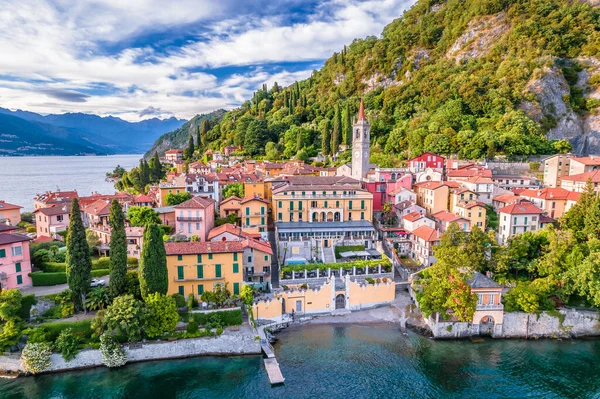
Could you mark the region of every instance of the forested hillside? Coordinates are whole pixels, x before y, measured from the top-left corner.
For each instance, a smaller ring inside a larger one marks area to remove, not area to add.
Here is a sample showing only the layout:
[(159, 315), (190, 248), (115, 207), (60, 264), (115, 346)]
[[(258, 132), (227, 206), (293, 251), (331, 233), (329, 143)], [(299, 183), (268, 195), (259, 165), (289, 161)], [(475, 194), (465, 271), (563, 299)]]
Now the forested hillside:
[(371, 37), (355, 41), (328, 59), (322, 69), (314, 72), (310, 78), (287, 87), (264, 87), (238, 109), (228, 112), (202, 139), (204, 145), (215, 149), (229, 144), (241, 145), (250, 156), (266, 155), (270, 159), (293, 156), (303, 150), (302, 156), (334, 152), (346, 141), (351, 121), (357, 111), (360, 97), (364, 97), (371, 128), (373, 160), (385, 165), (428, 151), (444, 154), (457, 153), (462, 157), (475, 158), (493, 157), (502, 154), (512, 158), (570, 150), (568, 139), (576, 152), (600, 151), (600, 117), (596, 115), (600, 104), (599, 8), (585, 1), (549, 0), (419, 0), (415, 6), (385, 28), (381, 38)]

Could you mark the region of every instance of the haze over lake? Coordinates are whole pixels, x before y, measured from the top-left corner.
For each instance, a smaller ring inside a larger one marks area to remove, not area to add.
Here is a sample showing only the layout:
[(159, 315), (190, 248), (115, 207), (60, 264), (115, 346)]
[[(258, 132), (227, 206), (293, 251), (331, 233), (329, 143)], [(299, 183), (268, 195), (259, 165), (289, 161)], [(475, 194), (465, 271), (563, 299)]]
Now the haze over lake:
[(105, 174), (120, 165), (126, 169), (130, 169), (137, 165), (142, 155), (138, 154), (129, 155), (99, 156), (58, 156), (36, 157), (0, 157), (0, 200), (23, 206), (23, 211), (33, 211), (33, 198), (36, 194), (46, 191), (59, 189), (65, 191), (76, 189), (80, 195), (86, 196), (96, 192), (107, 194), (114, 193), (115, 189), (113, 184), (105, 181)]

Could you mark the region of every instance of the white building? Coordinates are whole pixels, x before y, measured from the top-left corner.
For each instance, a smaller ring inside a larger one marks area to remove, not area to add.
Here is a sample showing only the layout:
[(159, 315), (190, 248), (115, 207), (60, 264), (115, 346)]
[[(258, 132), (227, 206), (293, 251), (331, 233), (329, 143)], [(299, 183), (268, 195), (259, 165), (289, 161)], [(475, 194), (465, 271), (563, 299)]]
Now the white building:
[(498, 243), (502, 245), (506, 244), (509, 238), (528, 231), (537, 231), (540, 227), (540, 217), (543, 211), (531, 202), (526, 200), (520, 200), (498, 210), (499, 220)]

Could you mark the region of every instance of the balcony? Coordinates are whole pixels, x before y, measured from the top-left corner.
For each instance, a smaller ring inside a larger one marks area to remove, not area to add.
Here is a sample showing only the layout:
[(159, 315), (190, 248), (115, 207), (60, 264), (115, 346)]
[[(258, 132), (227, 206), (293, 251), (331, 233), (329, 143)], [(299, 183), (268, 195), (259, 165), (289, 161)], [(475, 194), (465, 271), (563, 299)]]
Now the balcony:
[(503, 310), (503, 304), (496, 305), (494, 304), (483, 305), (477, 304), (476, 309), (477, 310), (483, 310), (481, 311), (488, 310)]
[(250, 215), (245, 215), (248, 216), (267, 216), (267, 213), (265, 212), (251, 212)]
[(200, 216), (177, 216), (176, 220), (179, 222), (200, 222), (204, 219)]
[(49, 229), (50, 233), (56, 234), (63, 231), (67, 230), (68, 226), (69, 225), (60, 224), (58, 225), (51, 225)]

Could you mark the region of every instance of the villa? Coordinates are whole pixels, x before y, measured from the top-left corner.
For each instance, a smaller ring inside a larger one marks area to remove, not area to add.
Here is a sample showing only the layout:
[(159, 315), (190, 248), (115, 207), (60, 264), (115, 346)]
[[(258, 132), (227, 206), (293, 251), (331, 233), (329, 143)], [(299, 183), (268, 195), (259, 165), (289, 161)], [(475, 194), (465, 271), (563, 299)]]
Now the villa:
[(22, 234), (14, 233), (0, 233), (0, 290), (26, 287), (32, 284), (29, 274), (32, 270), (29, 247), (30, 238)]

